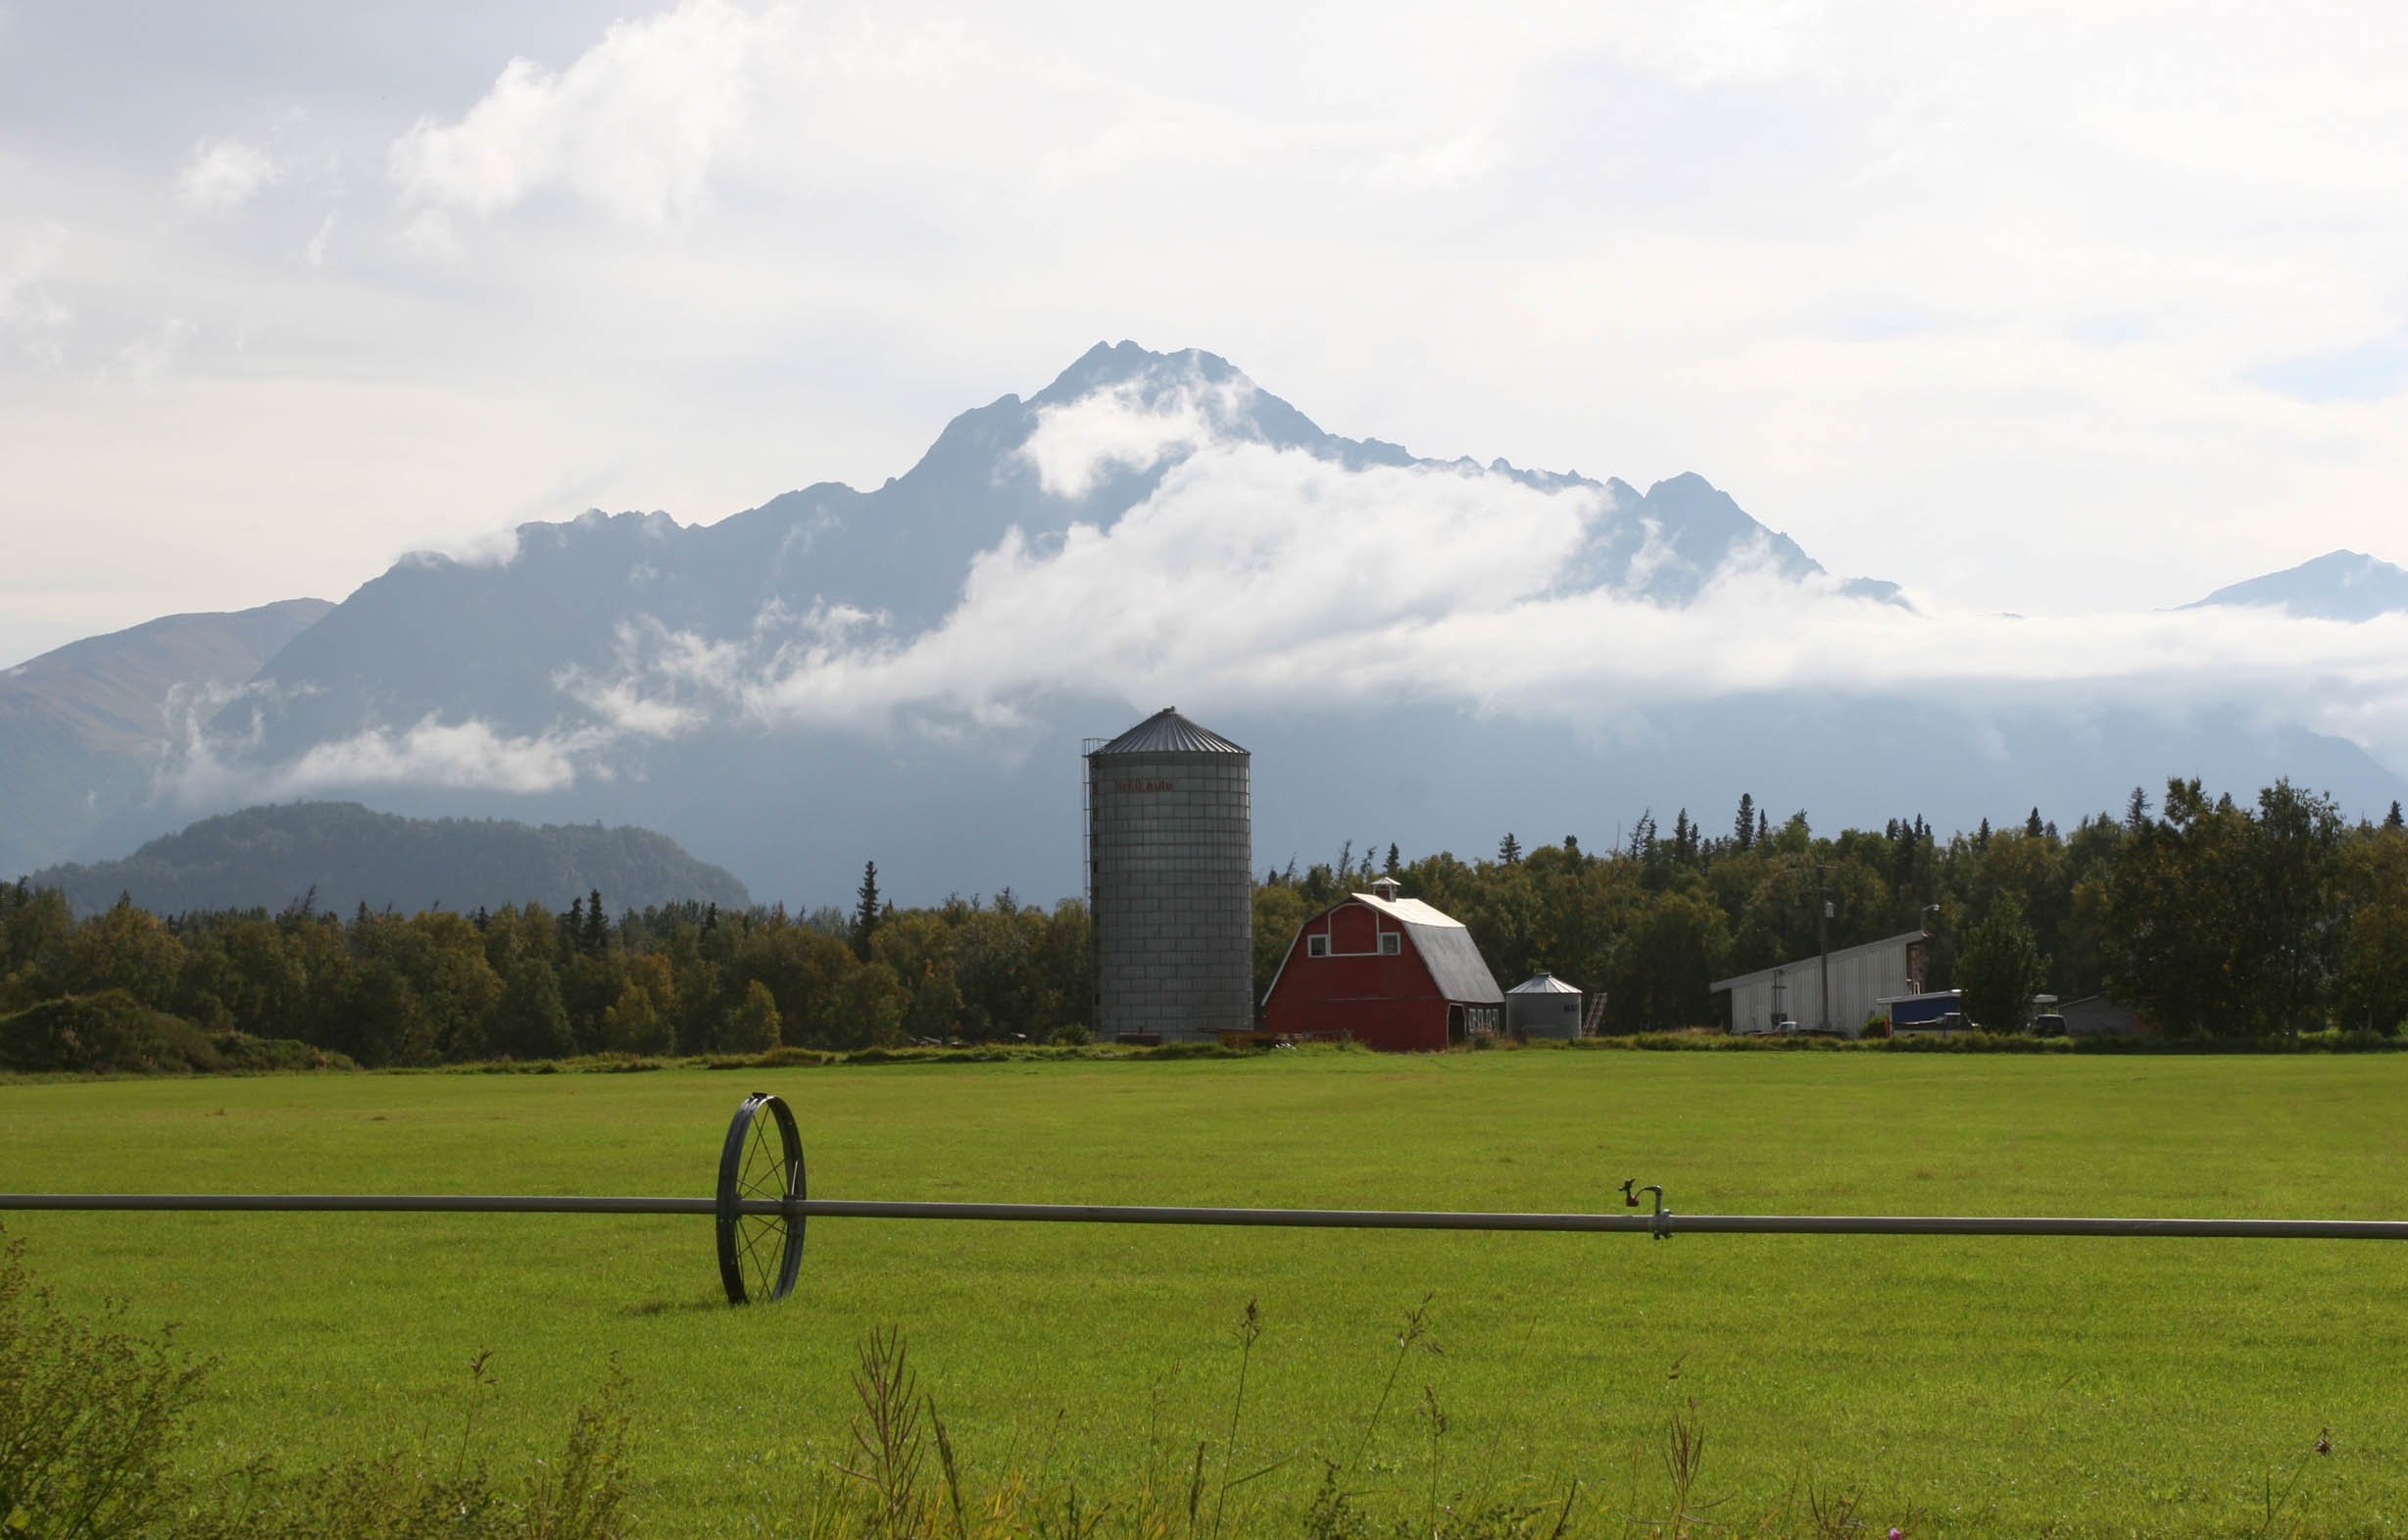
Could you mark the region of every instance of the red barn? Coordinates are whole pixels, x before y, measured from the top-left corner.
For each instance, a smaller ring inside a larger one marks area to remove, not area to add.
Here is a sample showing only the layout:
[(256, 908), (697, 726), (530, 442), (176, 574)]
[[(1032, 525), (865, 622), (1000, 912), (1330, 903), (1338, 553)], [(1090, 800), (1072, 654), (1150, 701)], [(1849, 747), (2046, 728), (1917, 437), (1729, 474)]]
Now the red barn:
[(1301, 1035), (1344, 1031), (1367, 1047), (1392, 1051), (1439, 1051), (1473, 1034), (1499, 1030), (1503, 996), (1464, 925), (1423, 902), (1399, 898), (1397, 882), (1383, 877), (1369, 894), (1356, 894), (1305, 922), (1295, 939), (1263, 1000), (1266, 1028)]

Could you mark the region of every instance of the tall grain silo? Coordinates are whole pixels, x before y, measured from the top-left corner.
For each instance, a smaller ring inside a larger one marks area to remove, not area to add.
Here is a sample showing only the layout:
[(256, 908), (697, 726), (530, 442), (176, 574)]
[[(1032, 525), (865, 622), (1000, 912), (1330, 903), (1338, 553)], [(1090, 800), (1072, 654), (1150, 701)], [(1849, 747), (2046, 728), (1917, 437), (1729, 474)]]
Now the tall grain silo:
[(1095, 1032), (1104, 1041), (1125, 1032), (1191, 1040), (1253, 1024), (1252, 957), (1251, 757), (1247, 751), (1167, 708), (1086, 754), (1089, 885), (1096, 948)]

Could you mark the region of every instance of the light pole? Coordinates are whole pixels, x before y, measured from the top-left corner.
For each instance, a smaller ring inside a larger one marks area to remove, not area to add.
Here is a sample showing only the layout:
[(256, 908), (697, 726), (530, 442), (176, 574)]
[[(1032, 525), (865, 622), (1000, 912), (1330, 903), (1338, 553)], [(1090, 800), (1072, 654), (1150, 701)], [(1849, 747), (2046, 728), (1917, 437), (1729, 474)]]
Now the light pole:
[[(1929, 922), (1930, 918), (1943, 913), (1942, 906), (1936, 904), (1923, 905), (1919, 914), (1918, 928), (1928, 938), (1935, 934)], [(1910, 982), (1916, 993), (1923, 993), (1927, 988), (1929, 976), (1928, 955), (1919, 957), (1922, 966)]]
[(1828, 925), (1834, 909), (1827, 896), (1826, 875), (1831, 867), (1824, 864), (1816, 864), (1818, 886), (1818, 945), (1820, 960), (1821, 990), (1820, 1030), (1831, 1032), (1830, 998)]

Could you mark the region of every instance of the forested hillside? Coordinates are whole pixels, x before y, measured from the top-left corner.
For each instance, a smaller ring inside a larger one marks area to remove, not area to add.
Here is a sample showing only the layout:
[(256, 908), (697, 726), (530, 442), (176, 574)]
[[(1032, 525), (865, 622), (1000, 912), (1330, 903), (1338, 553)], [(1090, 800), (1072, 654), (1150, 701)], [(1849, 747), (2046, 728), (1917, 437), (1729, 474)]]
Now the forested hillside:
[[(2177, 780), (2158, 809), (2137, 790), (2123, 817), (2091, 816), (2065, 833), (2034, 812), (2020, 826), (1936, 837), (1920, 819), (1821, 838), (1800, 813), (1776, 823), (1744, 798), (1727, 832), (1707, 833), (1679, 810), (1668, 832), (1646, 819), (1622, 850), (1589, 853), (1570, 840), (1527, 850), (1509, 833), (1491, 859), (1343, 852), (1331, 863), (1267, 873), (1254, 890), (1257, 993), (1304, 918), (1382, 872), (1468, 924), (1499, 978), (1508, 985), (1541, 967), (1606, 996), (1609, 1031), (1721, 1022), (1712, 979), (1814, 952), (1819, 902), (1832, 902), (1834, 947), (1929, 925), (1935, 987), (1955, 980), (2004, 1000), (2033, 982), (2071, 997), (2106, 988), (2171, 1037), (2259, 1035), (2330, 1026), (2394, 1033), (2408, 1017), (2408, 833), (2395, 807), (2382, 823), (2343, 824), (2328, 800), (2279, 783), (2245, 805)], [(57, 888), (0, 887), (0, 1041), (12, 1011), (113, 989), (208, 1030), (296, 1039), (375, 1065), (596, 1053), (754, 1052), (780, 1044), (847, 1049), (914, 1039), (1085, 1038), (1091, 931), (1083, 905), (1021, 906), (1009, 892), (904, 911), (881, 901), (871, 868), (850, 911), (826, 906), (808, 915), (689, 901), (614, 911), (593, 891), (560, 914), (538, 902), (491, 910), (329, 914), (309, 904), (160, 916), (126, 902), (78, 922)]]
[(55, 868), (31, 874), (30, 885), (59, 889), (79, 913), (94, 914), (123, 897), (156, 914), (282, 907), (308, 899), (320, 911), (467, 909), (539, 898), (557, 905), (598, 887), (638, 908), (690, 899), (741, 909), (751, 902), (744, 885), (723, 869), (698, 861), (667, 837), (645, 828), (592, 824), (541, 825), (487, 819), (412, 819), (377, 813), (355, 803), (306, 802), (254, 808), (205, 820), (146, 844), (124, 860)]

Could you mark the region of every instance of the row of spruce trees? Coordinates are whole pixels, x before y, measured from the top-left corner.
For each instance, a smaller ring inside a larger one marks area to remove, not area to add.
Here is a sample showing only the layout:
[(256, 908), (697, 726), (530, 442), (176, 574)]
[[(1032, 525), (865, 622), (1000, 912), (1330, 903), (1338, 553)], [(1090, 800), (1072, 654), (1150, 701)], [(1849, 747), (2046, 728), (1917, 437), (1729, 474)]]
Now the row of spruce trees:
[[(1712, 980), (1813, 954), (1826, 901), (1834, 948), (1925, 927), (1930, 986), (1965, 988), (1969, 1015), (1997, 1030), (2024, 1026), (2032, 994), (2113, 995), (2171, 1036), (2261, 1035), (2334, 1027), (2392, 1033), (2408, 1018), (2408, 836), (2396, 805), (2381, 823), (2343, 821), (2331, 799), (2279, 783), (2246, 804), (2175, 780), (2158, 806), (2137, 789), (2122, 816), (2094, 814), (2064, 831), (2034, 810), (2020, 825), (1938, 837), (1920, 816), (1818, 837), (1801, 812), (1777, 823), (1744, 796), (1726, 833), (1708, 833), (1680, 810), (1668, 831), (1644, 815), (1618, 849), (1589, 852), (1573, 837), (1528, 850), (1507, 833), (1492, 860), (1344, 846), (1332, 862), (1266, 871), (1253, 893), (1257, 999), (1304, 919), (1382, 874), (1465, 922), (1503, 984), (1544, 969), (1605, 997), (1601, 1026), (1616, 1033), (1724, 1021)], [(305, 897), (283, 909), (153, 915), (125, 902), (78, 921), (60, 893), (20, 883), (0, 888), (0, 1015), (111, 990), (206, 1030), (298, 1040), (374, 1065), (617, 1053), (757, 1052), (779, 1044), (840, 1050), (916, 1041), (1085, 1040), (1092, 935), (1083, 905), (1024, 906), (1009, 892), (905, 910), (882, 900), (871, 864), (850, 911), (672, 905), (611, 913), (598, 891), (556, 913), (536, 902), (493, 912), (324, 915)]]

